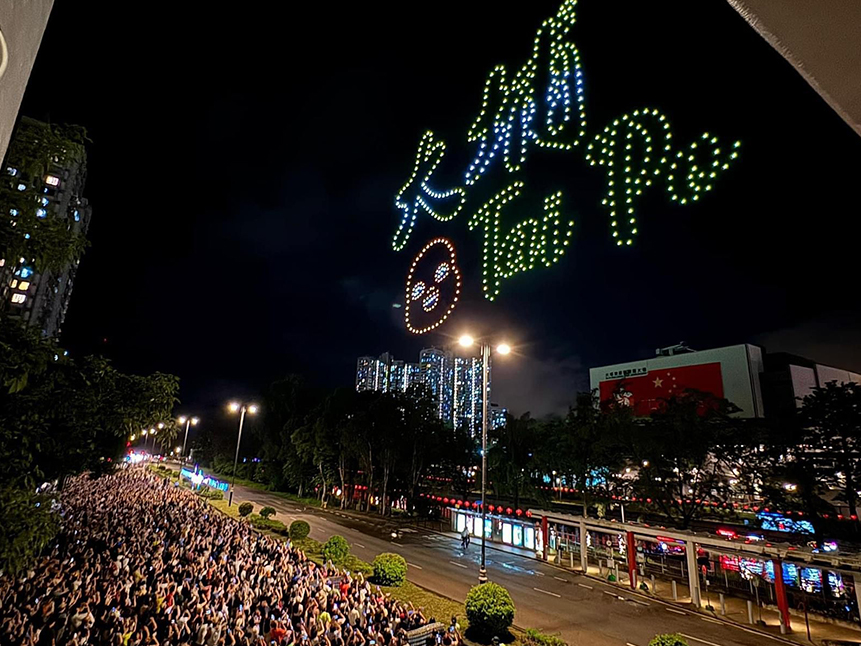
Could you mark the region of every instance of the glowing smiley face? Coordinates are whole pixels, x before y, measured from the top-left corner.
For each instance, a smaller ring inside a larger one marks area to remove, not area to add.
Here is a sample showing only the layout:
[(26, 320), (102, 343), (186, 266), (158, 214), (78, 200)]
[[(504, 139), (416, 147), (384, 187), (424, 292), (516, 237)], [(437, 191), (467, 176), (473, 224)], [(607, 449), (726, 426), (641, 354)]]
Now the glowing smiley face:
[(461, 287), (461, 274), (456, 262), (456, 254), (453, 244), (446, 238), (436, 238), (427, 243), (413, 261), (407, 276), (405, 299), (405, 320), (407, 329), (414, 334), (423, 334), (434, 329), (443, 323), (453, 311), (459, 299)]

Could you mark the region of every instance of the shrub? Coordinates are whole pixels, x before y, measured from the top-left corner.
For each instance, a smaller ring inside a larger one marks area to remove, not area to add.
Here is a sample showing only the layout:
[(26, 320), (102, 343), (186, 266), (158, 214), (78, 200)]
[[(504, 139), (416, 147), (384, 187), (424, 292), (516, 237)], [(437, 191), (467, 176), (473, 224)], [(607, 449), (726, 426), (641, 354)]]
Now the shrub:
[(282, 522), (275, 520), (256, 514), (250, 514), (248, 519), (252, 526), (258, 529), (267, 530), (278, 533), (286, 533), (286, 528)]
[(649, 643), (649, 646), (688, 646), (688, 642), (679, 634), (664, 634), (655, 636)]
[(542, 633), (534, 629), (527, 629), (522, 639), (522, 643), (531, 646), (568, 646), (565, 641), (558, 637)]
[(265, 518), (269, 518), (276, 515), (276, 510), (270, 506), (266, 506), (259, 512), (261, 516)]
[(342, 567), (351, 572), (356, 573), (362, 573), (366, 578), (371, 576), (374, 572), (373, 566), (350, 553), (342, 563)]
[(503, 587), (490, 581), (471, 588), (467, 596), (465, 604), (467, 618), (471, 628), (481, 636), (489, 638), (504, 635), (513, 622), (515, 611), (514, 604), (509, 592)]
[(198, 491), (198, 495), (205, 499), (212, 500), (223, 500), (224, 497), (223, 492), (217, 489), (207, 488), (203, 488)]
[(292, 522), (289, 528), (289, 537), (294, 541), (300, 541), (306, 538), (310, 532), (310, 525), (305, 521), (301, 520), (297, 520)]
[(406, 577), (407, 569), (407, 564), (405, 560), (401, 555), (393, 553), (384, 553), (377, 555), (373, 562), (373, 575), (377, 584), (388, 586), (401, 586)]
[(339, 535), (334, 535), (327, 540), (322, 549), (322, 555), (325, 560), (328, 560), (335, 564), (342, 564), (349, 555), (350, 547), (345, 538)]
[(245, 502), (240, 504), (238, 508), (238, 512), (241, 517), (245, 517), (251, 514), (253, 510), (253, 505), (249, 502)]

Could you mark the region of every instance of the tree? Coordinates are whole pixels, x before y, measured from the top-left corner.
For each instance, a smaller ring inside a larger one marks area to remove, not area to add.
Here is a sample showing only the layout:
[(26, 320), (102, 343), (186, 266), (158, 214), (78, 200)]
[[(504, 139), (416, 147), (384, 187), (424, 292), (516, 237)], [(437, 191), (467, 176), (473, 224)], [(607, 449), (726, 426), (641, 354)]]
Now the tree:
[(85, 157), (84, 146), (86, 131), (78, 126), (62, 126), (54, 124), (45, 124), (24, 118), (20, 123), (9, 147), (6, 166), (14, 170), (14, 174), (3, 172), (0, 181), (0, 201), (4, 214), (0, 221), (0, 257), (7, 259), (6, 273), (16, 273), (26, 264), (39, 273), (60, 271), (80, 257), (87, 245), (86, 237), (71, 225), (72, 213), (45, 217), (42, 208), (44, 178), (55, 165), (65, 165), (74, 160), (83, 167)]
[(636, 469), (632, 484), (637, 496), (653, 500), (668, 518), (685, 528), (699, 515), (709, 500), (719, 502), (727, 500), (731, 490), (728, 475), (735, 464), (735, 450), (747, 442), (741, 421), (731, 416), (741, 410), (732, 403), (697, 391), (687, 391), (665, 401), (661, 409), (653, 413), (651, 417), (629, 427), (625, 441), (631, 462)]
[(624, 466), (626, 454), (619, 444), (619, 438), (628, 436), (633, 423), (630, 408), (622, 407), (603, 411), (598, 407), (597, 392), (578, 393), (575, 404), (561, 424), (553, 425), (554, 432), (550, 442), (555, 469), (560, 473), (570, 475), (572, 481), (582, 492), (585, 510), (589, 508), (589, 492), (597, 490), (606, 495), (616, 473)]
[(8, 542), (0, 544), (0, 568), (14, 568), (34, 557), (50, 537), (53, 522), (44, 512), (50, 506), (33, 497), (30, 493), (44, 481), (62, 481), (65, 476), (87, 471), (98, 472), (111, 466), (121, 456), (129, 433), (171, 417), (178, 389), (178, 379), (170, 375), (158, 374), (147, 376), (126, 375), (113, 368), (107, 360), (93, 356), (72, 361), (55, 343), (11, 320), (4, 320), (0, 326), (0, 379), (6, 388), (0, 392), (0, 485), (5, 499), (12, 501), (3, 511), (3, 526), (9, 528)]
[(488, 452), (488, 475), (492, 479), (495, 495), (505, 495), (511, 497), (516, 508), (520, 506), (520, 501), (523, 496), (534, 495), (537, 491), (539, 473), (543, 471), (540, 467), (537, 455), (541, 452), (543, 439), (540, 424), (527, 413), (518, 418), (510, 417), (502, 428), (493, 430), (490, 434), (492, 442)]
[(799, 457), (823, 486), (839, 488), (851, 516), (857, 516), (858, 489), (861, 484), (861, 385), (854, 383), (839, 383), (832, 381), (821, 387), (817, 387), (803, 399), (800, 417), (803, 430), (802, 439), (803, 447)]

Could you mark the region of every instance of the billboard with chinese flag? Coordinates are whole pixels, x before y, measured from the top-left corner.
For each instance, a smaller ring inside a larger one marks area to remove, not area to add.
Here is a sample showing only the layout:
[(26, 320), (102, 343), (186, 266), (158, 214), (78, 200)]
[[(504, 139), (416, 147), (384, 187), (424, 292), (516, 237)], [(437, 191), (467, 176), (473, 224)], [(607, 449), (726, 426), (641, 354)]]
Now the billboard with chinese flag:
[(614, 403), (632, 407), (637, 416), (646, 416), (659, 409), (667, 399), (683, 394), (686, 390), (694, 390), (727, 399), (741, 408), (740, 417), (762, 417), (763, 411), (759, 379), (762, 368), (762, 350), (755, 346), (744, 344), (717, 349), (669, 355), (661, 355), (645, 360), (590, 369), (591, 388), (596, 391), (602, 404)]

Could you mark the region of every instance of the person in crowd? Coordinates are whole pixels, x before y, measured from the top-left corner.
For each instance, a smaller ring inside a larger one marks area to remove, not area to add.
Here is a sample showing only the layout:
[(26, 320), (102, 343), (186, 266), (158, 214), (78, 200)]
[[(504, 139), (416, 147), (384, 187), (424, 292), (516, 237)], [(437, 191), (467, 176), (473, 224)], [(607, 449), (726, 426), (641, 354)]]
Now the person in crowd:
[[(60, 495), (62, 528), (55, 542), (33, 567), (17, 576), (0, 576), (0, 644), (31, 646), (272, 646), (409, 646), (407, 633), (428, 623), (420, 610), (386, 596), (362, 576), (315, 564), (287, 542), (257, 533), (249, 524), (219, 514), (192, 493), (137, 467), (96, 479), (84, 476), (73, 479)], [(449, 633), (453, 646), (460, 646), (459, 633)]]

